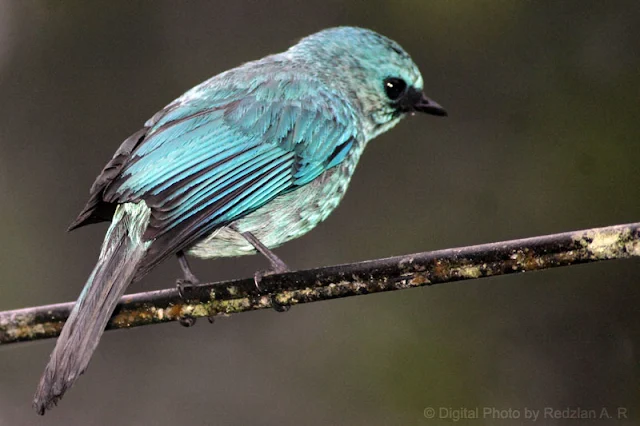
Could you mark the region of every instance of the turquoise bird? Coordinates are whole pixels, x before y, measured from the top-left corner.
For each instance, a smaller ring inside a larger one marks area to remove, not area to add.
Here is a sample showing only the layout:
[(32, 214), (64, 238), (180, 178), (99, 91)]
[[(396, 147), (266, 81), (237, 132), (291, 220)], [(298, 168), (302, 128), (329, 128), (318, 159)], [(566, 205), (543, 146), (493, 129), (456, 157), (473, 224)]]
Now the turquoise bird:
[[(345, 193), (359, 159), (368, 142), (397, 124), (404, 117), (417, 111), (444, 117), (446, 110), (423, 94), (423, 79), (417, 66), (399, 44), (373, 31), (349, 26), (324, 30), (304, 38), (287, 51), (250, 62), (220, 74), (187, 91), (148, 120), (142, 128), (125, 140), (91, 187), (89, 201), (69, 230), (96, 222), (111, 221), (98, 260), (63, 329), (35, 394), (34, 407), (40, 415), (58, 401), (86, 368), (111, 315), (126, 288), (168, 257), (177, 256), (187, 283), (197, 284), (184, 255), (211, 258), (261, 253), (269, 260), (272, 272), (283, 272), (289, 268), (270, 250), (311, 230), (335, 209)], [(257, 285), (262, 273), (256, 273)]]

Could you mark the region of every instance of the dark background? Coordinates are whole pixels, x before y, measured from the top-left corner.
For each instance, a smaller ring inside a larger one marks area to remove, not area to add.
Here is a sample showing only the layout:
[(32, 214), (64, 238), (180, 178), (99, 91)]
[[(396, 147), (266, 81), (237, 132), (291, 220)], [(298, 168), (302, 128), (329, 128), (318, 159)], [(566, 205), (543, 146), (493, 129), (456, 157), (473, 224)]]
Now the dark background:
[[(640, 218), (638, 163), (640, 159), (640, 9), (636, 1), (378, 1), (117, 1), (113, 2), (2, 0), (0, 8), (0, 310), (75, 300), (94, 264), (107, 225), (96, 225), (68, 235), (64, 230), (85, 203), (90, 184), (122, 140), (161, 107), (197, 83), (230, 67), (286, 48), (301, 37), (327, 27), (346, 24), (372, 28), (400, 42), (423, 70), (426, 92), (450, 111), (447, 120), (422, 115), (407, 120), (369, 145), (341, 207), (310, 234), (276, 251), (296, 269), (636, 221)], [(85, 375), (54, 410), (41, 419), (29, 408), (33, 392), (55, 340), (0, 347), (0, 425), (248, 425), (349, 425), (452, 424), (452, 419), (428, 420), (422, 415), (425, 407), (532, 409), (577, 407), (609, 411), (613, 418), (617, 407), (628, 408), (630, 419), (588, 422), (592, 424), (630, 425), (640, 423), (639, 304), (640, 262), (618, 261), (299, 306), (284, 315), (269, 311), (242, 314), (187, 329), (173, 324), (106, 333)], [(256, 257), (194, 263), (197, 274), (209, 280), (246, 277), (266, 264)], [(172, 286), (179, 270), (176, 262), (168, 262), (133, 288), (133, 292)], [(482, 419), (458, 424), (530, 424), (524, 419)], [(582, 424), (581, 420), (543, 420), (537, 424)]]

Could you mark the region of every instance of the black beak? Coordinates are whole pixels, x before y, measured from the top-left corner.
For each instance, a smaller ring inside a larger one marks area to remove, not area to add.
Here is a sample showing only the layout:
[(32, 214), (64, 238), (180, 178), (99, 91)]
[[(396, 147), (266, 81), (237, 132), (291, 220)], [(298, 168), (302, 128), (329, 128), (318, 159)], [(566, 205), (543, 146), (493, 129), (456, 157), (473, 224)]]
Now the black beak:
[(433, 115), (440, 116), (447, 116), (448, 114), (442, 106), (425, 96), (422, 92), (417, 100), (413, 105), (413, 110)]

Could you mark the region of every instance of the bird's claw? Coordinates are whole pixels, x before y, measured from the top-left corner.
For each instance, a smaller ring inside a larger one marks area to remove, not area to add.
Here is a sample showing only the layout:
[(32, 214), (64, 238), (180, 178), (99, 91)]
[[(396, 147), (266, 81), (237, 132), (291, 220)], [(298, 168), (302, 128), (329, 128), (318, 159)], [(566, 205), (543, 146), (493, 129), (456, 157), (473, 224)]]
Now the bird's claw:
[[(254, 283), (256, 287), (261, 294), (267, 293), (261, 288), (260, 284), (263, 278), (267, 276), (286, 272), (289, 270), (286, 268), (280, 268), (277, 270), (261, 270), (257, 271), (254, 275)], [(286, 312), (290, 309), (291, 305), (282, 304), (276, 301), (274, 294), (268, 293), (273, 309), (277, 312)]]
[(181, 325), (188, 328), (188, 327), (192, 327), (196, 322), (196, 318), (194, 317), (183, 317), (185, 316), (181, 317), (178, 320), (180, 324)]
[(270, 296), (272, 307), (275, 311), (280, 313), (289, 311), (292, 305), (282, 304), (276, 301), (275, 297), (276, 296), (272, 294)]
[(195, 286), (197, 284), (193, 282), (193, 281), (185, 279), (178, 279), (176, 282), (176, 288), (178, 292), (180, 298), (184, 301), (186, 301), (186, 291)]
[[(176, 288), (181, 299), (186, 302), (187, 301), (186, 292), (193, 287), (198, 284), (197, 280), (195, 281), (188, 279), (178, 279), (176, 282)], [(181, 325), (185, 327), (192, 327), (196, 322), (197, 318), (193, 317), (182, 316), (178, 320)]]

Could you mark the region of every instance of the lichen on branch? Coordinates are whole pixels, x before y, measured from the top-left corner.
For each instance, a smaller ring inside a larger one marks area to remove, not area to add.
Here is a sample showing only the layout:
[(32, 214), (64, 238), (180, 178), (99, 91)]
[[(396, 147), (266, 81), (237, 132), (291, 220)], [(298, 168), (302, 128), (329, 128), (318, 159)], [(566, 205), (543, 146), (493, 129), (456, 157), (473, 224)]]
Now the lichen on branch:
[[(119, 329), (201, 317), (211, 317), (273, 307), (273, 299), (279, 305), (293, 305), (380, 292), (400, 290), (450, 282), (539, 270), (576, 264), (640, 256), (640, 223), (634, 223), (467, 247), (414, 254), (266, 276), (261, 281), (261, 292), (257, 289), (252, 278), (198, 285), (187, 289), (182, 299), (176, 289), (171, 289), (127, 295), (123, 297), (107, 325), (107, 329)], [(70, 302), (58, 304), (0, 312), (0, 345), (56, 337), (59, 333), (74, 304)]]

